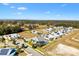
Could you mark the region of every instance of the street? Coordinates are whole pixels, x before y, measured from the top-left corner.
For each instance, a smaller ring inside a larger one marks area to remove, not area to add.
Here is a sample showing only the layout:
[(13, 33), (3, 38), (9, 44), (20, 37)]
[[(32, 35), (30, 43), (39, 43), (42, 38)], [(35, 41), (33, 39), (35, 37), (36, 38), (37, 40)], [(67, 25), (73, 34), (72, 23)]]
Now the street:
[(34, 48), (29, 47), (25, 49), (30, 55), (31, 53), (31, 56), (43, 56), (43, 55), (33, 49)]

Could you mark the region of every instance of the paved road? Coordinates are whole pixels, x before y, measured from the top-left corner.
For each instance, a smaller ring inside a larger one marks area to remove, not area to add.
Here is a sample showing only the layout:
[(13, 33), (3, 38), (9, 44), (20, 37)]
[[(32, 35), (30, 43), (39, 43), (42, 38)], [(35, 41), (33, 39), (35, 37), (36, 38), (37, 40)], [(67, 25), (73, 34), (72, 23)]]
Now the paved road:
[(25, 49), (30, 55), (31, 53), (31, 56), (43, 56), (43, 55), (33, 49), (34, 48), (29, 47)]

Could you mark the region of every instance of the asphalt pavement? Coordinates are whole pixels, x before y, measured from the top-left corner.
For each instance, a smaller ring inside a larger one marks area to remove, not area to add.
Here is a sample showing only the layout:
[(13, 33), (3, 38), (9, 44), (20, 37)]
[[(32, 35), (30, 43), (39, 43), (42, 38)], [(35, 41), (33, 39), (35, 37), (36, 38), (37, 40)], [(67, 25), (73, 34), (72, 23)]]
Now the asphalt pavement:
[(32, 48), (31, 47), (27, 47), (25, 50), (32, 56), (43, 56), (43, 55), (36, 51)]

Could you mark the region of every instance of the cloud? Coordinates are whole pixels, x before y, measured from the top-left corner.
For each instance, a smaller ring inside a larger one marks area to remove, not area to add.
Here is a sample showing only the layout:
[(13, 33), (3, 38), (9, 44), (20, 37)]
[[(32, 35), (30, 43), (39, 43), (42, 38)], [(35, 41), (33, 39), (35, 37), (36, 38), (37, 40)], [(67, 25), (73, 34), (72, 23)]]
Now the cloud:
[(48, 14), (51, 12), (49, 11), (44, 12), (47, 14)]
[(21, 10), (27, 10), (27, 8), (25, 7), (19, 7), (16, 9)]
[(16, 8), (13, 6), (9, 7), (12, 8)]
[(63, 4), (60, 6), (64, 7), (68, 5), (67, 4)]
[(2, 3), (2, 4), (7, 6), (8, 5), (10, 4), (8, 3)]

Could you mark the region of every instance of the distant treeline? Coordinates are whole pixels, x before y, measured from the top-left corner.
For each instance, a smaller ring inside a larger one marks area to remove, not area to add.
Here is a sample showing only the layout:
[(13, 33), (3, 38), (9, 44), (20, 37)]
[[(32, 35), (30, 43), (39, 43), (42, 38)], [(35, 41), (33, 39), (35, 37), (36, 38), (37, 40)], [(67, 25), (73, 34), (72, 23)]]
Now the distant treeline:
[(53, 25), (57, 26), (61, 26), (67, 27), (71, 26), (69, 27), (79, 28), (79, 21), (62, 21), (60, 22), (54, 22), (56, 23)]
[(4, 21), (0, 21), (0, 24), (6, 23), (7, 24), (8, 23), (15, 24), (19, 23), (20, 25), (29, 24), (37, 24), (48, 25), (59, 26), (63, 26), (67, 27), (71, 26), (77, 28), (79, 28), (79, 21), (69, 21), (71, 20), (67, 21), (65, 21), (59, 20), (61, 21), (57, 20), (6, 20)]

